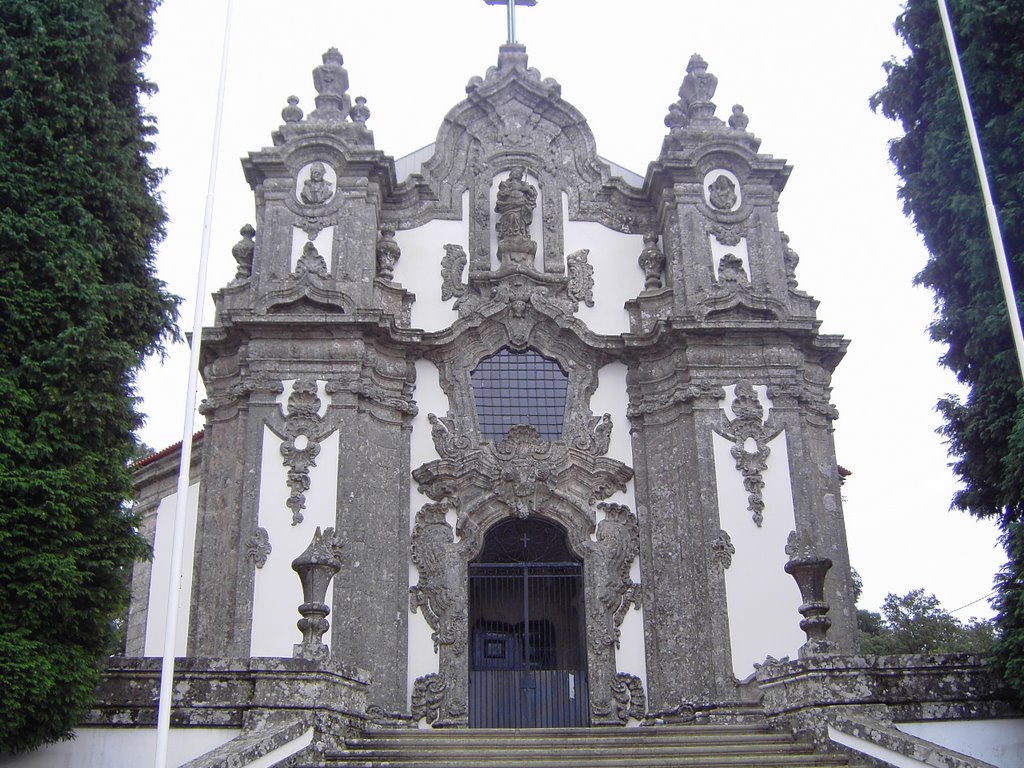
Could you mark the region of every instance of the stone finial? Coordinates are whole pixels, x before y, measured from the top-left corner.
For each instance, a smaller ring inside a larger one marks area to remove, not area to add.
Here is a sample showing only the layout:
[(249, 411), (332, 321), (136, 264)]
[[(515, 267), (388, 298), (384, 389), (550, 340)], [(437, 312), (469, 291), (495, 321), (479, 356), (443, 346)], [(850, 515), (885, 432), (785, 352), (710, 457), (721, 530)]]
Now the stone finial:
[(351, 99), (347, 94), (349, 83), (347, 70), (343, 66), (343, 57), (337, 48), (332, 47), (322, 55), (323, 64), (313, 70), (313, 81), (318, 94), (315, 100), (316, 108), (309, 118), (319, 120), (345, 120), (352, 109)]
[(791, 531), (784, 551), (790, 555), (790, 560), (784, 565), (784, 571), (794, 577), (800, 591), (802, 603), (798, 609), (803, 618), (800, 623), (800, 628), (806, 633), (807, 641), (798, 651), (801, 658), (830, 653), (834, 647), (827, 639), (827, 634), (832, 623), (827, 614), (831, 608), (824, 598), (824, 589), (826, 574), (833, 564), (831, 560), (816, 553), (807, 534)]
[(664, 256), (658, 247), (658, 233), (650, 232), (643, 235), (644, 247), (638, 259), (639, 265), (644, 272), (645, 278), (645, 290), (657, 289), (662, 287), (661, 277), (665, 262)]
[(679, 89), (680, 105), (690, 120), (706, 120), (714, 117), (715, 106), (711, 101), (715, 93), (718, 81), (716, 77), (707, 71), (707, 64), (701, 56), (695, 53), (691, 56), (686, 69), (687, 73)]
[(362, 96), (355, 97), (355, 103), (350, 112), (350, 116), (353, 122), (364, 126), (371, 114), (369, 109), (366, 105), (367, 99)]
[(304, 115), (303, 110), (298, 105), (299, 99), (296, 95), (292, 95), (287, 98), (287, 105), (282, 110), (281, 115), (284, 122), (291, 123), (300, 122)]
[(401, 250), (394, 238), (396, 231), (391, 224), (383, 224), (380, 228), (380, 236), (376, 245), (377, 275), (381, 278), (389, 281), (393, 279), (395, 265), (401, 256)]
[(794, 290), (798, 288), (798, 281), (796, 275), (796, 269), (799, 263), (800, 259), (797, 253), (790, 246), (790, 237), (785, 233), (780, 231), (780, 238), (782, 243), (784, 264), (787, 278), (787, 284), (789, 288)]
[(728, 120), (728, 123), (731, 128), (738, 130), (746, 130), (749, 123), (749, 118), (745, 113), (742, 105), (737, 104), (732, 107), (732, 113)]
[(251, 278), (253, 259), (255, 245), (254, 238), (257, 230), (250, 224), (246, 224), (238, 231), (243, 238), (232, 247), (232, 254), (237, 264), (237, 271), (233, 282), (238, 283)]
[(318, 526), (310, 544), (305, 551), (292, 562), (292, 567), (300, 577), (303, 593), (303, 602), (298, 609), (302, 617), (296, 624), (303, 636), (302, 642), (294, 645), (293, 652), (295, 657), (321, 661), (329, 657), (329, 649), (322, 641), (322, 636), (330, 627), (327, 617), (331, 611), (325, 602), (326, 592), (330, 581), (342, 566)]

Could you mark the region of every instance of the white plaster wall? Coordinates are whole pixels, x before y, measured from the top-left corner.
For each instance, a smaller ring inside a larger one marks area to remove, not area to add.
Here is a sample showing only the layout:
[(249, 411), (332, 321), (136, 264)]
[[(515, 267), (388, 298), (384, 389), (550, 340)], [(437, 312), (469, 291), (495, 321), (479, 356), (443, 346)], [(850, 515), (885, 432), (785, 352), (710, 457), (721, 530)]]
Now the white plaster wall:
[[(632, 445), (626, 413), (628, 402), (626, 391), (627, 366), (620, 363), (611, 363), (601, 368), (598, 373), (598, 387), (591, 399), (591, 411), (598, 416), (608, 412), (611, 416), (613, 427), (607, 456), (633, 467)], [(643, 629), (643, 607), (638, 610), (631, 609), (626, 615), (620, 628), (620, 648), (616, 650), (616, 670), (637, 676), (647, 690), (645, 643)], [(631, 479), (625, 492), (618, 492), (607, 501), (628, 505), (635, 513), (637, 513), (633, 481)], [(636, 583), (640, 583), (640, 561), (637, 557), (631, 567), (630, 578)], [(598, 510), (597, 515), (598, 523), (605, 516)]]
[[(318, 525), (322, 530), (336, 525), (338, 484), (339, 434), (335, 431), (321, 442), (315, 466), (310, 467), (310, 488), (306, 493), (306, 507), (303, 511), (304, 521), (292, 526), (292, 514), (286, 503), (288, 497), (287, 472), (280, 451), (282, 441), (268, 427), (264, 427), (261, 465), (258, 526), (267, 529), (272, 550), (265, 565), (255, 570), (253, 615), (250, 656), (292, 657), (294, 644), (300, 642), (302, 636), (295, 624), (300, 618), (297, 608), (302, 602), (301, 582), (291, 566), (292, 561), (308, 547)], [(319, 382), (322, 411), (326, 411), (329, 396), (324, 393), (324, 382)], [(293, 382), (286, 382), (281, 398), (286, 400)], [(332, 602), (333, 580), (327, 592), (327, 604)], [(337, 617), (332, 615), (327, 618), (333, 624)], [(323, 640), (330, 645), (330, 632)]]
[[(544, 191), (537, 178), (531, 174), (526, 173), (523, 178), (538, 190), (536, 205), (532, 222), (529, 231), (530, 238), (538, 244), (534, 265), (535, 269), (540, 272), (544, 272), (543, 259), (544, 248), (543, 233), (543, 205)], [(497, 270), (499, 266), (497, 255), (497, 248), (498, 240), (496, 226), (501, 216), (495, 212), (497, 200), (497, 194), (500, 183), (509, 177), (507, 172), (495, 176), (492, 180), (489, 199), (490, 220), (489, 224), (490, 240), (491, 270)]]
[[(156, 743), (156, 728), (81, 728), (75, 732), (74, 739), (42, 747), (30, 753), (12, 756), (0, 755), (0, 765), (4, 768), (135, 768), (155, 763)], [(168, 745), (168, 766), (176, 768), (228, 742), (240, 733), (240, 729), (184, 728), (171, 728)]]
[[(721, 528), (728, 533), (736, 550), (730, 567), (725, 573), (732, 658), (734, 674), (741, 681), (754, 672), (753, 664), (763, 662), (766, 656), (795, 658), (806, 637), (799, 627), (801, 598), (795, 580), (783, 570), (788, 558), (785, 549), (789, 533), (796, 528), (789, 467), (787, 438), (784, 432), (769, 443), (770, 452), (763, 478), (764, 519), (761, 527), (756, 526), (747, 507), (748, 495), (742, 484), (742, 477), (729, 451), (734, 443), (717, 434), (713, 434), (716, 478)], [(727, 388), (727, 415), (731, 416), (732, 388)], [(768, 411), (763, 385), (755, 388)]]
[(603, 334), (619, 334), (629, 332), (628, 315), (624, 306), (626, 301), (636, 297), (644, 287), (644, 277), (637, 260), (643, 248), (642, 235), (616, 232), (596, 222), (569, 221), (568, 196), (562, 193), (562, 207), (564, 238), (564, 250), (566, 254), (582, 249), (589, 249), (588, 261), (594, 267), (594, 308), (581, 304), (576, 316), (595, 332)]
[(987, 720), (935, 721), (926, 722), (897, 723), (898, 730), (1003, 768), (1019, 768), (1024, 765), (1024, 719), (993, 719)]
[[(419, 413), (413, 418), (410, 451), (411, 468), (415, 469), (425, 463), (439, 458), (434, 448), (428, 418), (429, 412), (444, 417), (449, 409), (448, 400), (441, 387), (438, 368), (429, 360), (417, 360), (416, 365), (416, 382), (415, 397)], [(437, 655), (434, 650), (430, 627), (420, 611), (409, 616), (408, 627), (408, 664), (407, 693), (410, 703), (414, 682), (418, 677), (439, 671)], [(417, 485), (414, 481), (410, 483), (410, 532), (415, 524), (415, 516), (424, 504), (430, 503), (431, 499), (417, 491)], [(409, 587), (417, 585), (419, 577), (417, 568), (409, 561)], [(448, 521), (455, 528), (454, 511)]]
[[(164, 652), (164, 637), (166, 620), (177, 493), (173, 493), (161, 500), (156, 513), (156, 525), (146, 623), (144, 656), (162, 656)], [(189, 486), (186, 510), (186, 526), (175, 636), (175, 655), (185, 656), (189, 618), (199, 492), (199, 483)]]
[[(463, 216), (462, 221), (434, 220), (416, 228), (397, 232), (395, 238), (403, 253), (394, 270), (394, 281), (416, 294), (416, 300), (411, 309), (411, 326), (427, 331), (436, 331), (446, 328), (458, 318), (452, 309), (455, 299), (441, 302), (441, 263), (445, 254), (444, 245), (449, 243), (461, 245), (469, 257), (468, 226), (469, 195), (468, 191), (463, 194), (462, 204)], [(467, 264), (462, 276), (462, 282), (466, 282)]]

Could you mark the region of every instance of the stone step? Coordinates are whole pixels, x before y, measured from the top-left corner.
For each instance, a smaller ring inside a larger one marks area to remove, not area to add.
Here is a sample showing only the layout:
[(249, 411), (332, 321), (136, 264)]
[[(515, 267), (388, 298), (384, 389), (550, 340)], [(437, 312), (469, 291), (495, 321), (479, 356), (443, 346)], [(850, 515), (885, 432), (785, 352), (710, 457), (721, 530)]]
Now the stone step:
[(350, 741), (348, 749), (326, 753), (326, 765), (371, 768), (627, 768), (676, 768), (704, 766), (711, 768), (740, 768), (753, 765), (762, 768), (794, 768), (801, 766), (836, 768), (849, 765), (843, 757), (815, 754), (809, 746), (797, 743), (791, 735), (752, 725), (687, 725), (626, 729), (548, 729), (512, 730), (488, 729), (445, 730), (393, 730), (368, 732), (360, 740)]

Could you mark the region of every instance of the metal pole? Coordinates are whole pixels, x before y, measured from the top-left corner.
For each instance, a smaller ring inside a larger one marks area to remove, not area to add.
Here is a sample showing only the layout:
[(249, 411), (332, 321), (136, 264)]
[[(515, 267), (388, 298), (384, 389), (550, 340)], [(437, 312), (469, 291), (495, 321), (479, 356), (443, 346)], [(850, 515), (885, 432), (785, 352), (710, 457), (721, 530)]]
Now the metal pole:
[(508, 0), (507, 4), (508, 28), (508, 44), (516, 44), (515, 27), (515, 0)]
[(981, 148), (951, 25), (946, 0), (937, 0), (941, 18), (974, 156), (985, 205), (988, 223), (997, 259), (997, 263), (1005, 301), (1008, 309), (1018, 364), (1022, 379), (1024, 379), (1024, 336), (1022, 332), (1020, 314), (1016, 301), (1006, 254)]
[(169, 736), (178, 606), (180, 600), (189, 482), (194, 415), (198, 382), (199, 352), (201, 345), (214, 196), (228, 58), (232, 5), (233, 0), (227, 0), (224, 34), (205, 211), (196, 293), (188, 379), (175, 511), (170, 573), (167, 592), (167, 607), (165, 623), (164, 648), (159, 698), (155, 768), (166, 768)]

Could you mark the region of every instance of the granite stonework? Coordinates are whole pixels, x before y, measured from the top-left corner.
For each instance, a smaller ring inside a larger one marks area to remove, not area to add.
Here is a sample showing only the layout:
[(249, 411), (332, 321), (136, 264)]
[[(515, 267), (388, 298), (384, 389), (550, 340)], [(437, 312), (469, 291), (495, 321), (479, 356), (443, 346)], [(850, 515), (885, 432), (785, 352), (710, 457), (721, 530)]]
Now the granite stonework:
[[(669, 132), (639, 187), (627, 182), (600, 158), (585, 118), (562, 98), (559, 84), (528, 67), (524, 46), (504, 45), (494, 68), (468, 82), (465, 98), (443, 120), (430, 157), (405, 179), (397, 178), (394, 160), (375, 148), (365, 98), (350, 99), (342, 55), (332, 48), (314, 72), (316, 108), (307, 116), (291, 96), (270, 145), (241, 162), (256, 201), (256, 217), (232, 252), (239, 271), (215, 296), (216, 320), (202, 338), (205, 434), (196, 453), (200, 492), (187, 656), (179, 665), (177, 722), (246, 727), (228, 763), (242, 765), (262, 727), (278, 744), (313, 723), (316, 747), (355, 728), (394, 725), (467, 726), (471, 638), (467, 573), (490, 528), (510, 518), (542, 518), (559, 526), (582, 569), (590, 724), (741, 721), (763, 716), (803, 731), (816, 727), (832, 697), (884, 718), (870, 692), (884, 690), (887, 716), (916, 707), (921, 718), (967, 715), (968, 699), (936, 698), (922, 681), (937, 674), (973, 696), (983, 676), (974, 662), (866, 660), (856, 656), (855, 612), (832, 428), (838, 414), (830, 401), (830, 376), (847, 349), (844, 338), (819, 334), (814, 299), (796, 286), (796, 256), (775, 215), (790, 167), (759, 150), (741, 106), (726, 123), (714, 116), (715, 78), (695, 55), (666, 121)], [(728, 601), (758, 599), (729, 593), (725, 576), (737, 552), (724, 528), (716, 476), (734, 472), (743, 488), (743, 522), (755, 531), (778, 516), (763, 492), (770, 444), (787, 458), (799, 563), (820, 563), (804, 618), (809, 640), (797, 662), (764, 664), (754, 679), (736, 680), (731, 653)], [(270, 557), (296, 558), (259, 523), (275, 514), (318, 543), (317, 563), (330, 565), (333, 600), (279, 606), (282, 625), (310, 619), (295, 659), (250, 659), (257, 572)], [(535, 352), (557, 363), (566, 378), (563, 430), (554, 440), (521, 423), (496, 440), (482, 436), (470, 372), (502, 349)], [(579, 317), (580, 308), (593, 306), (596, 275), (590, 248), (565, 253), (566, 230), (579, 221), (636, 237), (636, 252), (614, 277), (635, 281), (624, 334), (596, 333)], [(150, 659), (125, 659), (107, 671), (95, 720), (134, 723), (151, 719), (157, 667)], [(410, 326), (414, 295), (395, 280), (405, 262), (435, 258), (436, 284), (414, 286), (451, 302), (451, 324), (430, 333)], [(426, 415), (436, 457), (412, 467), (417, 360), (436, 365), (448, 409)], [(465, 243), (437, 242), (432, 253), (402, 253), (395, 234), (439, 221), (465, 221)], [(617, 668), (623, 618), (642, 605), (646, 679)], [(591, 407), (602, 366), (625, 366), (624, 423)], [(316, 509), (314, 469), (327, 439), (337, 440), (336, 509)], [(412, 621), (429, 624), (438, 671), (408, 681)], [(140, 565), (134, 580), (128, 653), (142, 655), (148, 571)], [(162, 463), (138, 474), (141, 508), (149, 511), (170, 488)], [(735, 466), (716, 466), (714, 440), (728, 440)], [(629, 434), (630, 458), (608, 456), (611, 438)], [(287, 500), (278, 509), (261, 497), (273, 481)], [(319, 638), (327, 606), (333, 626), (329, 651)], [(417, 489), (428, 503), (409, 509)]]
[[(940, 655), (854, 656), (827, 655), (797, 660), (768, 661), (756, 671), (756, 681), (762, 696), (763, 710), (770, 723), (792, 731), (826, 749), (841, 750), (835, 739), (835, 731), (878, 745), (930, 766), (988, 766), (982, 762), (959, 755), (895, 729), (897, 723), (921, 721), (957, 721), (1022, 717), (1011, 690), (975, 656), (964, 654)], [(930, 755), (943, 756), (940, 762), (930, 762)]]

